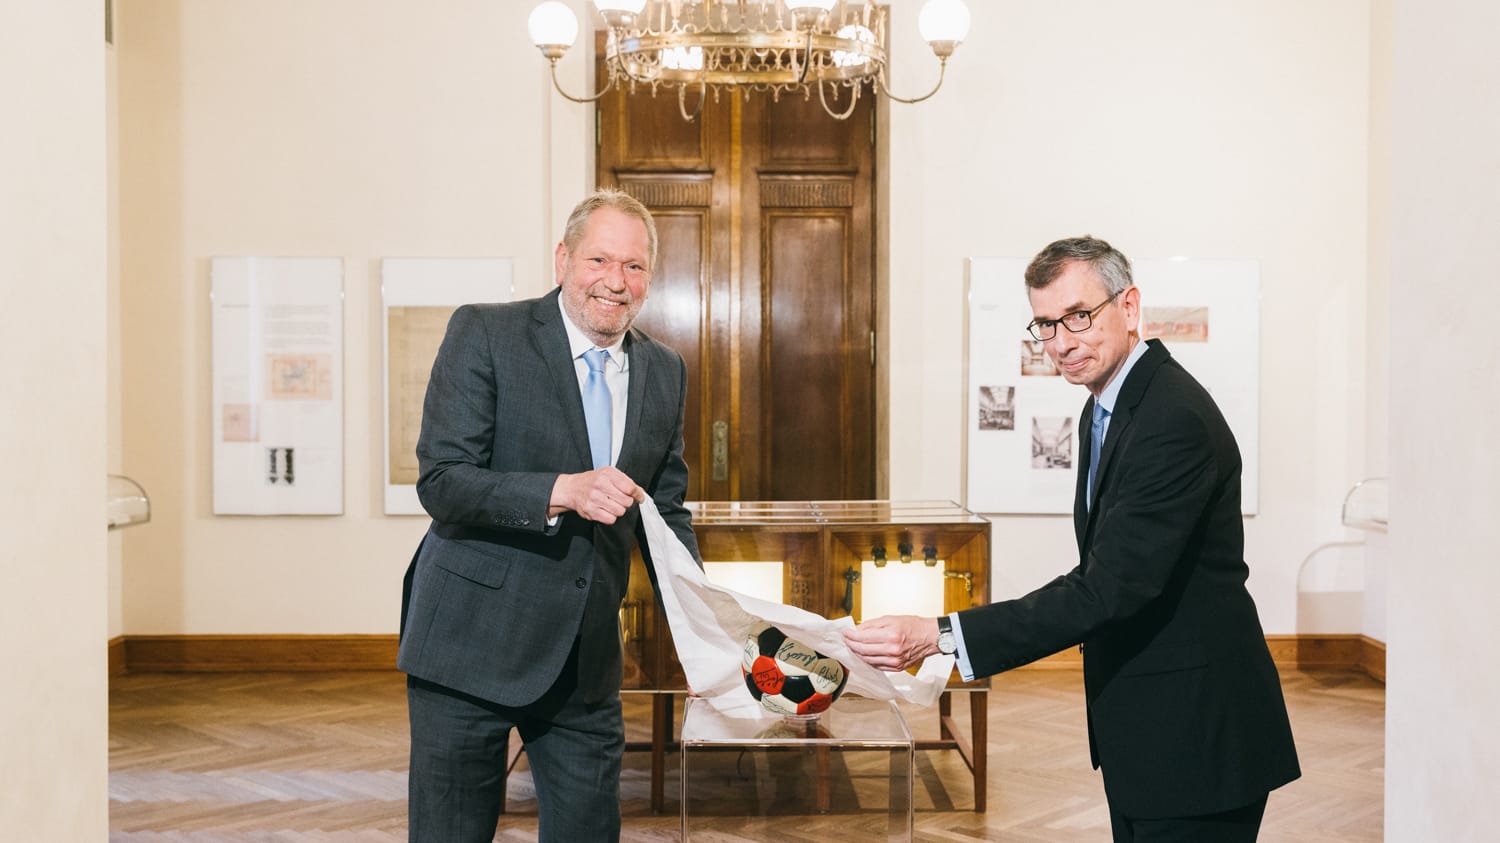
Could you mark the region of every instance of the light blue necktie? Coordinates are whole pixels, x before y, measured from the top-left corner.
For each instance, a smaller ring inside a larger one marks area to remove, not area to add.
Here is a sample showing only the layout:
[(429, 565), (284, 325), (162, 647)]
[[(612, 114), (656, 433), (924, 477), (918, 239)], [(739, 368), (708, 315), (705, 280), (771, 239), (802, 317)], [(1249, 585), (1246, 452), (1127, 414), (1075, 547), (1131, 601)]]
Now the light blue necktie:
[(1086, 493), (1086, 505), (1091, 511), (1092, 505), (1092, 495), (1095, 485), (1095, 479), (1100, 460), (1105, 423), (1110, 414), (1096, 398), (1093, 409), (1093, 419), (1091, 428), (1090, 463)]
[(593, 348), (582, 354), (589, 371), (582, 393), (586, 423), (594, 468), (598, 469), (611, 464), (612, 419), (612, 405), (611, 394), (604, 374), (604, 363), (610, 357), (607, 351)]

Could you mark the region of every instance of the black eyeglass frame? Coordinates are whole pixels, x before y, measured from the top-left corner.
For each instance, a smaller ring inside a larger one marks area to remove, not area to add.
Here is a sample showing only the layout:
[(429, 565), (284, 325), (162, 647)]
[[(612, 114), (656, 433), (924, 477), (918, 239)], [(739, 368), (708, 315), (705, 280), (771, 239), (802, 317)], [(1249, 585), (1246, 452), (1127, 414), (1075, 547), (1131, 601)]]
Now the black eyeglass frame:
[[(1116, 299), (1124, 290), (1111, 295), (1099, 305), (1089, 310), (1082, 310), (1070, 312), (1055, 320), (1032, 320), (1026, 327), (1027, 332), (1037, 341), (1046, 342), (1055, 338), (1057, 334), (1057, 328), (1059, 324), (1071, 333), (1080, 333), (1090, 329), (1094, 318), (1100, 311)], [(1079, 316), (1083, 316), (1084, 324), (1080, 327), (1072, 327), (1066, 321)], [(1052, 329), (1044, 336), (1042, 334), (1047, 326)]]

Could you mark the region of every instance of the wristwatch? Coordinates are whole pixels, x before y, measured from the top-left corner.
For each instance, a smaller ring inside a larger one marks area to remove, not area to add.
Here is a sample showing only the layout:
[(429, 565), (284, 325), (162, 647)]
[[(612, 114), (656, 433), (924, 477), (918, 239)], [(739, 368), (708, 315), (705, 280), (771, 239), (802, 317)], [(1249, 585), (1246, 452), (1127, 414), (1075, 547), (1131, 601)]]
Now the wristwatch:
[(944, 615), (937, 617), (938, 633), (938, 649), (943, 654), (955, 654), (957, 647), (957, 642), (952, 627), (951, 617)]

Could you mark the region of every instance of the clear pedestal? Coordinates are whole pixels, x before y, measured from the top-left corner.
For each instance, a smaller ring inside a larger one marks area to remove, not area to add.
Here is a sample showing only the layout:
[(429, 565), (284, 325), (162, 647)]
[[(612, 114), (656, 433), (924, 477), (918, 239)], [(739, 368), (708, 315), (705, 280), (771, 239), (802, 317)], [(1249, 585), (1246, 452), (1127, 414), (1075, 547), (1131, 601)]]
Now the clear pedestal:
[[(681, 734), (681, 787), (682, 839), (727, 841), (781, 839), (791, 831), (829, 839), (909, 841), (912, 835), (912, 778), (914, 742), (901, 712), (893, 702), (845, 697), (814, 719), (791, 719), (768, 714), (757, 719), (726, 717), (702, 699), (688, 698), (684, 711)], [(813, 834), (813, 824), (825, 825), (830, 834)]]

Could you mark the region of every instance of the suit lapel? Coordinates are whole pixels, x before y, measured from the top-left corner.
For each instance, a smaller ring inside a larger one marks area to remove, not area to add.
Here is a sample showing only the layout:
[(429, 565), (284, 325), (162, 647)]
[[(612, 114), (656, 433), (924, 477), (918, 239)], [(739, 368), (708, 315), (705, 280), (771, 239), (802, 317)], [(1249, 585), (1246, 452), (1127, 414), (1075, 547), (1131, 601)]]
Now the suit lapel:
[[(1105, 478), (1119, 444), (1124, 439), (1133, 420), (1134, 411), (1143, 399), (1147, 387), (1158, 367), (1170, 358), (1170, 354), (1158, 339), (1147, 340), (1147, 350), (1131, 369), (1116, 400), (1114, 410), (1111, 414), (1105, 440), (1102, 444), (1099, 465), (1095, 472), (1095, 484), (1092, 510), (1084, 506), (1084, 487), (1087, 482), (1088, 456), (1083, 458), (1075, 501), (1075, 528), (1081, 552), (1089, 542), (1097, 514), (1103, 510)], [(1084, 418), (1088, 419), (1089, 429), (1085, 432), (1091, 437), (1093, 402), (1092, 396), (1084, 407)]]
[(1087, 443), (1091, 442), (1093, 409), (1095, 399), (1090, 395), (1081, 411), (1080, 418), (1083, 422), (1079, 430), (1080, 437), (1077, 450), (1081, 453), (1076, 481), (1074, 516), (1075, 533), (1080, 552), (1083, 550), (1089, 511), (1086, 502), (1085, 492), (1090, 466), (1091, 450)]
[(635, 329), (631, 329), (627, 334), (624, 343), (623, 350), (627, 356), (628, 366), (628, 398), (626, 412), (626, 418), (620, 455), (616, 462), (623, 470), (627, 457), (633, 456), (631, 444), (639, 439), (637, 432), (645, 406), (645, 395), (649, 364), (648, 357), (645, 351), (645, 343), (640, 341)]
[(558, 300), (561, 288), (555, 288), (553, 292), (539, 299), (533, 309), (533, 325), (532, 340), (539, 355), (545, 364), (558, 394), (561, 406), (567, 408), (565, 422), (571, 434), (581, 463), (586, 469), (592, 467), (592, 459), (577, 372), (573, 362), (565, 328), (562, 324)]

